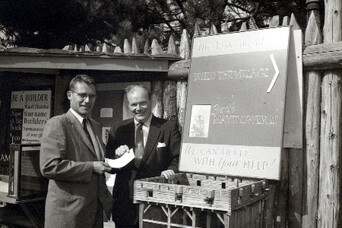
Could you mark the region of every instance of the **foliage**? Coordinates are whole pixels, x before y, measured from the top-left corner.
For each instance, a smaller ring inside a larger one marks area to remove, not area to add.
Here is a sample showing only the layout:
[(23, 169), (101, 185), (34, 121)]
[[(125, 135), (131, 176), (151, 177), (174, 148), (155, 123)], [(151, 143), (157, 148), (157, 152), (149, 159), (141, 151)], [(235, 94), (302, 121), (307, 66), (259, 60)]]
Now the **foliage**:
[(298, 21), (303, 27), (306, 19), (305, 0), (57, 0), (1, 0), (0, 5), (0, 41), (0, 45), (9, 46), (13, 45), (43, 48), (61, 48), (70, 43), (75, 43), (81, 45), (88, 43), (94, 44), (98, 41), (112, 43), (122, 46), (124, 39), (136, 36), (141, 48), (144, 44), (145, 39), (158, 39), (162, 46), (166, 46), (168, 38), (172, 33), (178, 41), (183, 29), (187, 29), (191, 36), (196, 22), (205, 33), (214, 24), (219, 32), (228, 28), (222, 25), (229, 24), (229, 31), (239, 30), (242, 22), (248, 22), (253, 17), (258, 27), (265, 27), (269, 18), (274, 15), (289, 16), (294, 13)]

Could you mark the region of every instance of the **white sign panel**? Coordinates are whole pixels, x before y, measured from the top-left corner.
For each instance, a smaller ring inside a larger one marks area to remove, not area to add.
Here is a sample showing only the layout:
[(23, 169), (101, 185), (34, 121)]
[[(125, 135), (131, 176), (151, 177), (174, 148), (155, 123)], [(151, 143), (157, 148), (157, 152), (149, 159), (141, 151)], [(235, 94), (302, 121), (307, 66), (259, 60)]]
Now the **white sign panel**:
[(198, 37), (194, 38), (191, 66), (188, 81), (188, 93), (187, 106), (183, 131), (179, 170), (185, 172), (194, 172), (259, 178), (280, 179), (281, 151), (283, 144), (283, 139), (288, 63), (288, 57), (290, 34), (290, 27), (269, 29), (216, 35), (205, 37)]
[(21, 143), (38, 143), (42, 135), (43, 130), (46, 123), (50, 118), (51, 114), (51, 90), (38, 90), (34, 91), (13, 91), (11, 97), (11, 109), (23, 109), (22, 134)]

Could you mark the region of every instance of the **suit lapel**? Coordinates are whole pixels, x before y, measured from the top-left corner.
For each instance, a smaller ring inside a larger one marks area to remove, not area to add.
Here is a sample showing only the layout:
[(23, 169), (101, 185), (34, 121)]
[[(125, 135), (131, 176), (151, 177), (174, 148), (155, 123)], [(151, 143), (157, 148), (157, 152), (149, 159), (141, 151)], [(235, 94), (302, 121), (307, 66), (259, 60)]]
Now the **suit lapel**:
[(71, 124), (72, 124), (72, 126), (73, 130), (74, 128), (75, 134), (79, 134), (82, 140), (90, 150), (95, 156), (96, 157), (97, 157), (96, 153), (92, 144), (90, 141), (90, 140), (84, 131), (82, 126), (80, 122), (77, 119), (72, 113), (70, 110), (66, 113), (66, 114)]
[(131, 118), (132, 122), (131, 120), (128, 124), (127, 122), (127, 127), (123, 128), (125, 132), (124, 132), (123, 136), (124, 135), (126, 136), (126, 140), (128, 140), (124, 143), (128, 143), (127, 144), (129, 148), (134, 148), (135, 146), (135, 126), (133, 118), (132, 120)]
[(144, 154), (142, 158), (142, 162), (141, 162), (139, 167), (141, 167), (142, 164), (146, 164), (145, 163), (153, 151), (154, 147), (156, 144), (158, 140), (158, 138), (160, 134), (160, 123), (158, 123), (157, 119), (153, 116), (152, 118), (148, 136), (146, 144), (144, 151)]

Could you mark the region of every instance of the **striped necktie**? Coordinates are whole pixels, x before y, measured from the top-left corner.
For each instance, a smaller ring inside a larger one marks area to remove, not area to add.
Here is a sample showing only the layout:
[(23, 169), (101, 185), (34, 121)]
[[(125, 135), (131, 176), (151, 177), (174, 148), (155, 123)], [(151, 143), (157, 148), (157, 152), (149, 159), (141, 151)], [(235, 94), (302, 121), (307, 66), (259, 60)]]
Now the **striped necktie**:
[(82, 122), (83, 128), (85, 132), (88, 137), (88, 138), (92, 144), (94, 146), (91, 136), (88, 130), (87, 124), (87, 120), (88, 121), (85, 117)]
[(83, 128), (89, 139), (92, 144), (97, 156), (98, 160), (102, 161), (100, 160), (104, 159), (102, 157), (98, 143), (96, 139), (96, 137), (91, 127), (90, 123), (88, 119), (84, 118), (82, 124), (83, 124)]
[(137, 125), (135, 135), (135, 148), (136, 166), (138, 167), (143, 156), (144, 152), (144, 145), (143, 130), (142, 128), (144, 124), (140, 122)]

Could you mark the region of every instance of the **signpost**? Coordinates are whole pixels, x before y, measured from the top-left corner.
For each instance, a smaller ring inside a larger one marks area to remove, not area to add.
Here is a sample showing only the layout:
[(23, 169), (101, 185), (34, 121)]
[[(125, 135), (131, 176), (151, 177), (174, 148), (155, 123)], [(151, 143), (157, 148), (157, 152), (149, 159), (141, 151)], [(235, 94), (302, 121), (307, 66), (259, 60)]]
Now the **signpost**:
[(194, 38), (191, 68), (188, 83), (188, 96), (185, 122), (182, 141), (180, 170), (186, 172), (196, 172), (225, 175), (273, 179), (280, 179), (280, 165), (281, 149), (283, 145), (283, 138), (286, 88), (287, 80), (287, 66), (290, 32), (290, 27), (278, 28)]

